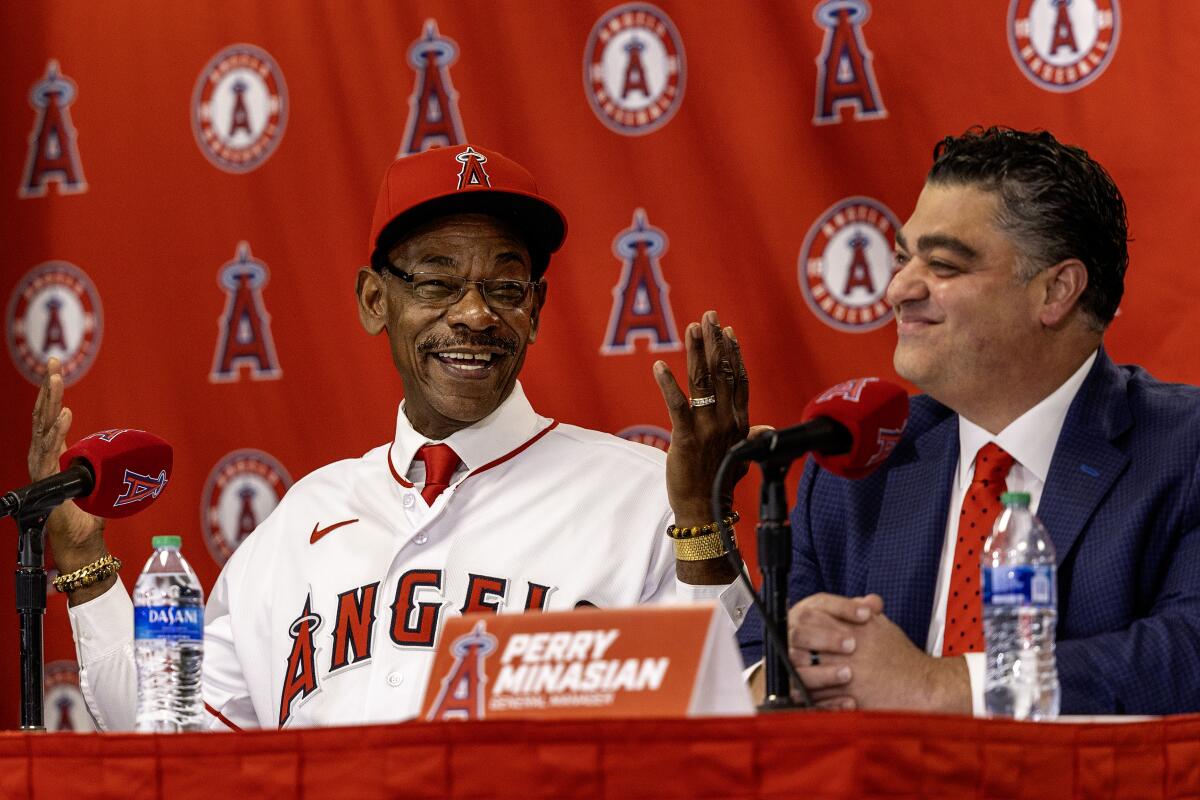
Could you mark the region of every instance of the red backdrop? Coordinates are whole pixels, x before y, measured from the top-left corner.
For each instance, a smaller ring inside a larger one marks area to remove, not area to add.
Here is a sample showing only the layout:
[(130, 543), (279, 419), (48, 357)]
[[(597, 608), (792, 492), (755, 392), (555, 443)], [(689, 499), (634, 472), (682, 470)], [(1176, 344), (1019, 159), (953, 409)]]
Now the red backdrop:
[[(650, 4), (447, 1), (158, 4), (55, 2), (0, 5), (0, 217), (8, 361), (0, 367), (5, 401), (0, 487), (22, 485), (37, 361), (54, 354), (72, 363), (67, 399), (77, 415), (72, 438), (115, 426), (146, 428), (175, 444), (176, 464), (169, 490), (151, 510), (110, 528), (110, 547), (128, 562), (121, 576), (131, 585), (156, 533), (182, 533), (185, 552), (208, 586), (243, 528), (265, 515), (288, 480), (389, 439), (401, 390), (383, 340), (370, 341), (358, 326), (352, 291), (382, 170), (399, 151), (470, 140), (498, 149), (526, 164), (571, 220), (567, 243), (550, 268), (549, 305), (522, 377), (528, 394), (544, 415), (609, 431), (669, 424), (649, 370), (661, 356), (683, 373), (678, 341), (687, 322), (714, 306), (740, 336), (752, 374), (754, 421), (788, 425), (815, 391), (856, 374), (891, 377), (892, 328), (883, 297), (894, 226), (909, 215), (938, 137), (977, 123), (1046, 128), (1089, 149), (1114, 175), (1128, 202), (1134, 243), (1124, 302), (1106, 341), (1117, 361), (1139, 361), (1162, 379), (1200, 381), (1194, 298), (1200, 294), (1200, 274), (1188, 267), (1186, 232), (1200, 228), (1200, 193), (1189, 163), (1200, 147), (1200, 107), (1192, 43), (1200, 38), (1200, 8), (1190, 4), (1075, 0), (1061, 15), (1050, 0), (847, 0)], [(69, 688), (72, 650), (62, 597), (52, 597), (47, 618), (47, 661), (55, 662), (49, 723), (84, 725)], [(0, 721), (16, 724), (16, 614), (0, 626)], [(0, 599), (13, 596), (11, 570), (0, 568)], [(755, 481), (738, 492), (743, 510), (755, 506)]]

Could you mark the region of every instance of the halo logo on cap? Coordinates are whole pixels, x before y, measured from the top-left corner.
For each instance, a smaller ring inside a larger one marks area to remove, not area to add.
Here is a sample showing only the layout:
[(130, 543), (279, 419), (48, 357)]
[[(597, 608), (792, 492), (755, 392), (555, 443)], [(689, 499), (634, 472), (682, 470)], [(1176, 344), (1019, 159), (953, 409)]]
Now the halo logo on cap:
[(469, 145), (464, 151), (455, 156), (455, 160), (463, 165), (458, 174), (458, 183), (457, 187), (459, 190), (478, 186), (491, 187), (491, 180), (483, 165), (487, 163), (487, 157), (476, 151)]
[(895, 232), (900, 226), (898, 219), (885, 205), (871, 198), (854, 196), (842, 200), (823, 213), (814, 223), (806, 235), (798, 260), (798, 279), (806, 302), (816, 317), (829, 326), (842, 331), (860, 333), (877, 329), (892, 320), (892, 309), (885, 299), (886, 289), (895, 270), (893, 243)]
[(1119, 8), (1117, 0), (1011, 0), (1007, 24), (1010, 50), (1019, 67), (1029, 80), (1044, 90), (1061, 93), (1076, 91), (1096, 79), (1111, 62), (1119, 39)]

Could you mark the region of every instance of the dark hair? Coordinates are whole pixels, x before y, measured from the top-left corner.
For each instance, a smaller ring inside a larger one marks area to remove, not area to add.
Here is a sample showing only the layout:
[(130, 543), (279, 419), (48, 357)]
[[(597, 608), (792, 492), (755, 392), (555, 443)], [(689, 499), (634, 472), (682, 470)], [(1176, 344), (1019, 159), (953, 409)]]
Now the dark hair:
[(1113, 319), (1123, 293), (1124, 276), (1128, 263), (1128, 231), (1126, 208), (1120, 192), (1108, 172), (1081, 148), (1060, 143), (1047, 131), (1024, 132), (1002, 127), (983, 128), (976, 125), (957, 137), (946, 137), (935, 146), (927, 182), (934, 184), (963, 184), (998, 193), (1000, 200), (996, 224), (1009, 235), (1021, 254), (1020, 277), (1028, 281), (1043, 269), (1068, 258), (1078, 258), (1087, 268), (1088, 283), (1080, 302), (1100, 331)]

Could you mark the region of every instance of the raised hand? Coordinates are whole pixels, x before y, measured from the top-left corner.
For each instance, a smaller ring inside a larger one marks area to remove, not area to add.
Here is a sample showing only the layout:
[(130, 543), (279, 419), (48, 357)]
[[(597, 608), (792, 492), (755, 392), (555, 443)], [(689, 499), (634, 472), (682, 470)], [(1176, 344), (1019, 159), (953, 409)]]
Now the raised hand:
[[(749, 434), (749, 382), (739, 347), (731, 327), (722, 329), (715, 311), (705, 312), (700, 322), (690, 324), (685, 332), (689, 394), (685, 395), (665, 362), (659, 361), (654, 364), (654, 375), (669, 411), (672, 424), (671, 446), (668, 452), (667, 471), (668, 496), (679, 526), (701, 525), (711, 521), (710, 495), (718, 467), (728, 449)], [(730, 506), (733, 487), (746, 471), (746, 465), (738, 465), (723, 490), (726, 509)]]
[[(71, 410), (62, 406), (64, 389), (60, 361), (51, 358), (33, 410), (31, 443), (28, 455), (29, 478), (36, 481), (59, 472), (59, 458), (66, 448), (66, 441), (72, 419)], [(107, 553), (103, 537), (104, 521), (85, 512), (73, 502), (69, 501), (59, 506), (49, 517), (46, 528), (49, 543), (59, 572), (64, 574), (97, 560)], [(80, 590), (72, 595), (73, 603), (87, 598), (74, 596), (89, 591)], [(110, 579), (102, 584), (105, 589), (112, 584)]]

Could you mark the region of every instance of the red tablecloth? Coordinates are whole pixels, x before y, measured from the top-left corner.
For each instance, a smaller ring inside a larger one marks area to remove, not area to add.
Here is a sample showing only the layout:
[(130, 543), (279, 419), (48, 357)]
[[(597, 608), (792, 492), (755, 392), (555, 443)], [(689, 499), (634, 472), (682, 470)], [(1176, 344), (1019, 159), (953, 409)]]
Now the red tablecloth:
[(0, 796), (52, 798), (328, 798), (634, 798), (890, 798), (1200, 798), (1200, 715), (1124, 724), (1031, 724), (890, 713), (796, 713), (741, 719), (417, 724), (275, 732), (150, 736), (123, 734), (0, 734)]

